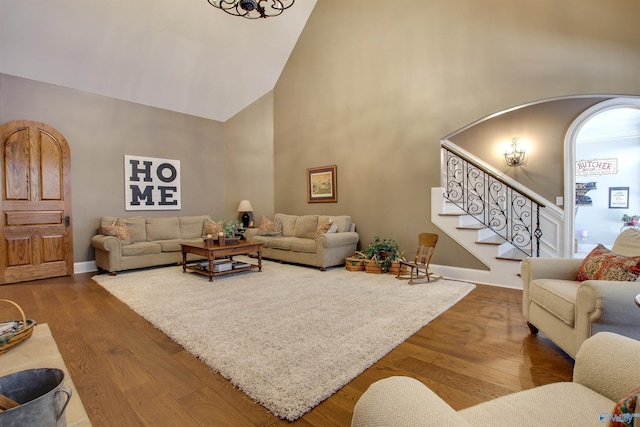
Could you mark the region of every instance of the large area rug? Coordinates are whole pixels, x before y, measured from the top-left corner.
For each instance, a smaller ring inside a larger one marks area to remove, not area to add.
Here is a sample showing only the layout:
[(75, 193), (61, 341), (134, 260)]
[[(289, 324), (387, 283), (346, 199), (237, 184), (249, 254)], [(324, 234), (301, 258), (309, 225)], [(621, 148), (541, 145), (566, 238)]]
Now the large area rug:
[(322, 272), (317, 269), (263, 261), (263, 272), (257, 270), (219, 277), (208, 283), (207, 277), (193, 273), (183, 273), (180, 266), (120, 273), (116, 276), (98, 275), (93, 279), (182, 346), (278, 417), (293, 421), (320, 403), (469, 293), (475, 286), (468, 283), (447, 280), (411, 285), (388, 274), (379, 275), (336, 268)]

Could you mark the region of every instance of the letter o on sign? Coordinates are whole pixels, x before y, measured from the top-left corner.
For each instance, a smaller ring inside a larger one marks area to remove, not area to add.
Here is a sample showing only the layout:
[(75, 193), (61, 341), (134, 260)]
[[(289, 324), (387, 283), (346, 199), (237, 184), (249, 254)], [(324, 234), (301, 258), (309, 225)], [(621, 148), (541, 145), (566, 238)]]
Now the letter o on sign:
[[(171, 182), (175, 180), (177, 176), (177, 171), (173, 165), (167, 163), (163, 163), (158, 166), (157, 171), (157, 176), (162, 182), (167, 183)], [(168, 176), (167, 174), (168, 171)]]

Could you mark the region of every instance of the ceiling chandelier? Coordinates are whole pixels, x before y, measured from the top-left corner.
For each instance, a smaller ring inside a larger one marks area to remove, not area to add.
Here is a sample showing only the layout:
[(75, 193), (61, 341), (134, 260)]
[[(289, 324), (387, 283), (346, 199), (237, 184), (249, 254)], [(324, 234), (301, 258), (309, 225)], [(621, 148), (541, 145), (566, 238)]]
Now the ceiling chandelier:
[(280, 15), (286, 9), (292, 6), (295, 0), (210, 0), (206, 0), (213, 6), (222, 10), (231, 15), (243, 17), (249, 19), (254, 19), (272, 17)]

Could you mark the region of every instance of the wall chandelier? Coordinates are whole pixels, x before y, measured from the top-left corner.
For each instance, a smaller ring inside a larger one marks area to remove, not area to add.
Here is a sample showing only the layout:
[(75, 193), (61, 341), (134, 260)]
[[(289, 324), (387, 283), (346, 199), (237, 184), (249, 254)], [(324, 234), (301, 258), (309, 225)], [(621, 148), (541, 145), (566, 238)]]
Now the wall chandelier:
[(518, 144), (519, 138), (512, 138), (510, 149), (511, 151), (505, 150), (504, 157), (506, 162), (508, 166), (514, 167), (519, 166), (524, 164), (525, 157), (526, 151), (522, 148), (518, 148)]
[(222, 10), (231, 15), (243, 17), (249, 19), (256, 19), (261, 18), (274, 17), (279, 15), (294, 4), (295, 0), (210, 0), (206, 0), (213, 6)]

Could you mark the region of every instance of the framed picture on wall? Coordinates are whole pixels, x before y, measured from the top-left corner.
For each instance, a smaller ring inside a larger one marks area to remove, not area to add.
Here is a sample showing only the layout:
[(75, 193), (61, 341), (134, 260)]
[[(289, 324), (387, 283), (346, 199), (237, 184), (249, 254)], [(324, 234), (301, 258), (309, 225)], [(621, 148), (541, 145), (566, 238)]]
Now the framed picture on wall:
[(629, 187), (609, 187), (609, 208), (629, 209)]
[(326, 166), (307, 169), (307, 181), (308, 203), (337, 202), (337, 168), (335, 164), (330, 166)]

